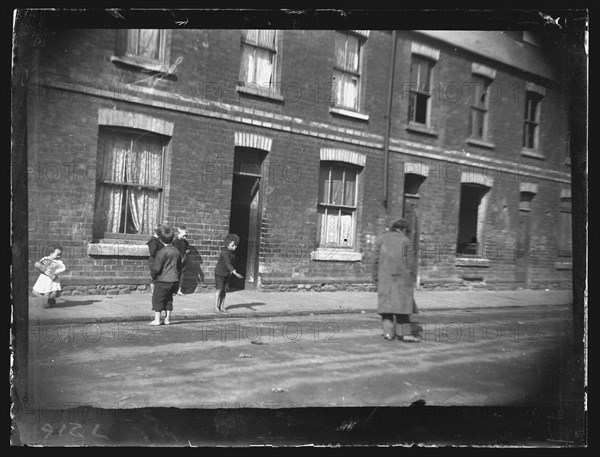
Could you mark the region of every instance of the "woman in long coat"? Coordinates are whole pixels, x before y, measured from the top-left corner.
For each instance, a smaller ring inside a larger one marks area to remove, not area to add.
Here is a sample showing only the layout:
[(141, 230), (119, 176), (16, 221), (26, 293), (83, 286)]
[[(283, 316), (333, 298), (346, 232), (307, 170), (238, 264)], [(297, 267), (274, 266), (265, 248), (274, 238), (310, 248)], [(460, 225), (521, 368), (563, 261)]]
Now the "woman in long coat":
[(377, 285), (378, 299), (378, 312), (382, 317), (384, 338), (392, 341), (395, 337), (406, 342), (420, 342), (420, 324), (410, 322), (410, 315), (418, 313), (414, 299), (415, 271), (415, 247), (406, 235), (408, 224), (403, 218), (393, 224), (390, 231), (379, 237), (375, 243), (373, 271), (373, 279)]

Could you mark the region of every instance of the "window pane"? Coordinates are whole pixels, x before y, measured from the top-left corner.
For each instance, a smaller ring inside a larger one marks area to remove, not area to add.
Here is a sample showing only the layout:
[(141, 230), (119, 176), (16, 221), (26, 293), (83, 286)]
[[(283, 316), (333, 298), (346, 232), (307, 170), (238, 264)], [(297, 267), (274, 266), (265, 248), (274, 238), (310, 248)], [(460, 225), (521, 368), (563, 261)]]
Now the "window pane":
[(138, 183), (153, 186), (161, 186), (161, 169), (162, 147), (162, 140), (156, 137), (150, 136), (142, 136), (133, 140), (133, 150), (128, 154), (127, 167), (127, 182)]
[(528, 122), (526, 122), (524, 128), (524, 147), (528, 148), (529, 149), (535, 149), (535, 125)]
[(415, 93), (411, 93), (409, 94), (408, 103), (408, 116), (409, 122), (415, 122), (416, 120), (415, 114), (416, 102), (416, 95)]
[(151, 234), (158, 220), (159, 195), (158, 191), (153, 191), (146, 189), (129, 188), (129, 198), (127, 206), (126, 233), (143, 234)]
[(326, 222), (325, 218), (326, 208), (322, 207), (317, 208), (318, 214), (318, 226), (317, 231), (319, 238), (319, 245), (323, 245), (325, 244), (326, 234)]
[(338, 245), (339, 229), (339, 215), (338, 210), (332, 209), (328, 209), (325, 218), (327, 226), (326, 227), (325, 244), (330, 245)]
[(346, 60), (346, 64), (345, 68), (351, 71), (358, 72), (359, 66), (359, 41), (357, 37), (352, 36), (348, 35), (347, 37)]
[(259, 30), (253, 29), (249, 29), (251, 30), (246, 30), (244, 36), (244, 41), (249, 42), (247, 43), (257, 44), (258, 42), (258, 34)]
[(346, 68), (346, 35), (335, 32), (334, 51), (334, 62), (336, 67), (342, 69)]
[(340, 232), (339, 245), (346, 247), (351, 247), (353, 239), (353, 212), (349, 211), (342, 211), (340, 218)]
[(358, 90), (358, 79), (352, 75), (348, 74), (345, 74), (343, 80), (343, 96), (341, 104), (345, 107), (357, 110)]
[(484, 107), (487, 106), (489, 88), (490, 84), (490, 82), (484, 79), (481, 87), (481, 91), (479, 101), (479, 105)]
[(483, 138), (483, 132), (485, 112), (475, 108), (471, 108), (471, 136), (475, 138)]
[(120, 182), (126, 182), (125, 173), (125, 162), (127, 153), (129, 150), (131, 143), (130, 139), (128, 137), (118, 136), (115, 134), (107, 134), (109, 135), (105, 143), (105, 147), (100, 158), (99, 158), (102, 163), (101, 170), (101, 175), (100, 179), (103, 181)]
[(534, 95), (530, 93), (527, 93), (526, 97), (525, 120), (533, 122), (537, 122), (537, 111), (538, 101)]
[(254, 78), (254, 48), (250, 46), (246, 45), (242, 45), (242, 59), (240, 73), (240, 81), (248, 83), (253, 82)]
[(267, 47), (271, 49), (275, 49), (275, 30), (258, 30), (258, 44), (261, 46)]
[(95, 208), (94, 227), (95, 236), (100, 237), (106, 232), (111, 233), (118, 233), (121, 217), (121, 208), (123, 200), (123, 188), (111, 185), (100, 185), (97, 196)]
[(339, 205), (343, 204), (343, 169), (338, 165), (332, 167), (331, 178), (332, 184), (331, 199), (330, 203)]
[(430, 89), (430, 66), (428, 62), (424, 60), (421, 64), (419, 86), (423, 88), (419, 89), (424, 92), (428, 92)]
[(262, 49), (257, 48), (255, 52), (256, 52), (256, 81), (255, 81), (258, 86), (267, 88), (271, 85), (272, 81), (273, 71), (273, 58), (274, 54), (272, 52)]
[(344, 205), (349, 206), (355, 206), (355, 200), (356, 178), (356, 171), (352, 169), (347, 168), (345, 174), (345, 184), (344, 201)]
[(423, 124), (427, 124), (427, 108), (428, 96), (421, 94), (416, 94), (415, 122)]
[(339, 71), (333, 71), (332, 94), (332, 103), (335, 105), (341, 105), (343, 102), (343, 73)]
[(321, 164), (320, 170), (319, 181), (319, 203), (329, 203), (329, 189), (330, 185), (329, 178), (329, 165), (325, 164)]
[(159, 56), (159, 43), (160, 31), (151, 29), (143, 29), (139, 31), (139, 36), (138, 55), (145, 58), (153, 60), (158, 60)]
[(421, 92), (428, 92), (430, 83), (430, 67), (429, 63), (425, 60), (412, 57), (411, 68), (410, 80), (412, 89)]

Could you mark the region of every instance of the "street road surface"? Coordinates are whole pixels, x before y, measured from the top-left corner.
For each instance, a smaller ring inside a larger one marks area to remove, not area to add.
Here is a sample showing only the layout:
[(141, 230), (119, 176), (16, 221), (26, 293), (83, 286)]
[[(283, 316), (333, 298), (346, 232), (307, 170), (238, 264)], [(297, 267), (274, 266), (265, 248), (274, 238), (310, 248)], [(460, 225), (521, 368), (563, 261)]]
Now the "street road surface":
[(416, 402), (432, 406), (546, 406), (558, 403), (564, 379), (569, 378), (565, 367), (571, 344), (571, 311), (569, 306), (535, 306), (422, 313), (417, 319), (422, 321), (424, 341), (417, 344), (383, 341), (379, 316), (375, 314), (345, 314), (284, 317), (178, 321), (176, 311), (170, 326), (151, 327), (145, 322), (34, 326), (30, 328), (29, 404), (45, 409), (65, 409), (85, 405), (100, 408), (134, 408), (157, 407), (198, 408), (275, 408), (375, 406), (406, 406)]

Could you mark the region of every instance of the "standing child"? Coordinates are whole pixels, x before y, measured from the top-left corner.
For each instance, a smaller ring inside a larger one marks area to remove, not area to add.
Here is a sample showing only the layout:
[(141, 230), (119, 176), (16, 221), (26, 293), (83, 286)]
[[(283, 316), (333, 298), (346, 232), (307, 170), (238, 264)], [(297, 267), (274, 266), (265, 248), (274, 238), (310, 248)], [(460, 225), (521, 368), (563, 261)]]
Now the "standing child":
[(33, 292), (44, 297), (48, 297), (46, 302), (43, 308), (49, 308), (56, 303), (56, 298), (60, 295), (61, 287), (59, 280), (58, 275), (66, 270), (64, 263), (60, 260), (62, 255), (62, 247), (59, 245), (51, 245), (50, 248), (51, 253), (47, 256), (35, 263), (35, 268), (41, 272), (40, 276), (33, 287)]
[(224, 246), (220, 254), (215, 270), (215, 284), (216, 288), (215, 303), (215, 311), (224, 313), (228, 312), (224, 308), (224, 302), (228, 283), (231, 273), (240, 279), (244, 277), (236, 271), (234, 266), (235, 260), (235, 252), (240, 240), (238, 235), (229, 233), (224, 240)]
[(177, 292), (179, 283), (182, 260), (178, 249), (173, 246), (174, 233), (170, 227), (163, 225), (157, 229), (158, 235), (164, 246), (157, 254), (151, 272), (151, 276), (154, 281), (154, 289), (152, 295), (152, 308), (155, 315), (154, 320), (149, 325), (161, 325), (161, 314), (164, 309), (166, 315), (164, 322), (165, 325), (169, 325), (171, 313), (173, 309), (173, 295)]
[(179, 288), (176, 295), (184, 295), (182, 291), (184, 280), (184, 275), (186, 266), (187, 256), (190, 251), (190, 246), (187, 240), (187, 229), (185, 225), (178, 225), (177, 230), (177, 238), (173, 241), (173, 245), (179, 250), (182, 258), (182, 268), (180, 277)]
[[(154, 264), (156, 255), (164, 246), (158, 236), (158, 230), (160, 226), (155, 227), (155, 232), (153, 236), (147, 243), (149, 249), (149, 253), (148, 264), (150, 273)], [(154, 281), (151, 281), (150, 286), (152, 293), (154, 290)]]

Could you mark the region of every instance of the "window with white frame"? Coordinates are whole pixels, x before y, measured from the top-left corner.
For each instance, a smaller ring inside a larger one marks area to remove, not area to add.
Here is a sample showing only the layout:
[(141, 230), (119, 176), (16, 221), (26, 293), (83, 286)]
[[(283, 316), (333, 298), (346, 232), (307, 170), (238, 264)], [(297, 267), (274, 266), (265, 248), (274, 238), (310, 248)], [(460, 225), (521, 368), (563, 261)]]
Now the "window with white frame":
[(242, 49), (242, 58), (240, 70), (240, 83), (244, 85), (254, 86), (268, 90), (275, 88), (277, 65), (276, 66), (277, 52), (277, 30), (263, 30), (251, 29), (253, 30), (243, 30), (241, 43)]
[(473, 97), (473, 102), (470, 113), (470, 137), (474, 139), (485, 140), (487, 136), (487, 130), (489, 99), (489, 91), (492, 80), (484, 76), (473, 74), (473, 86), (474, 90)]
[(171, 31), (158, 29), (129, 29), (120, 31), (124, 40), (121, 53), (128, 61), (140, 64), (140, 65), (154, 67), (158, 69), (166, 69), (169, 67), (170, 49), (170, 35)]
[(319, 220), (319, 243), (320, 247), (352, 248), (354, 244), (356, 221), (357, 199), (357, 191), (359, 167), (350, 164), (339, 162), (322, 161), (320, 165), (318, 206)]
[(525, 91), (525, 106), (523, 136), (523, 148), (534, 150), (538, 149), (540, 106), (542, 97), (539, 93), (531, 91)]
[(430, 59), (417, 55), (413, 55), (411, 60), (408, 108), (408, 119), (409, 123), (421, 124), (427, 126), (429, 122), (429, 112), (431, 89), (431, 74), (434, 61)]
[(334, 42), (334, 63), (332, 87), (332, 100), (333, 106), (350, 110), (359, 111), (360, 107), (360, 85), (361, 71), (362, 49), (364, 42), (364, 38), (358, 36), (350, 33), (336, 32)]
[(101, 127), (98, 142), (98, 160), (94, 225), (94, 238), (108, 238), (112, 235), (151, 235), (161, 216), (163, 181), (163, 165), (165, 158), (166, 141), (165, 137), (144, 131)]

